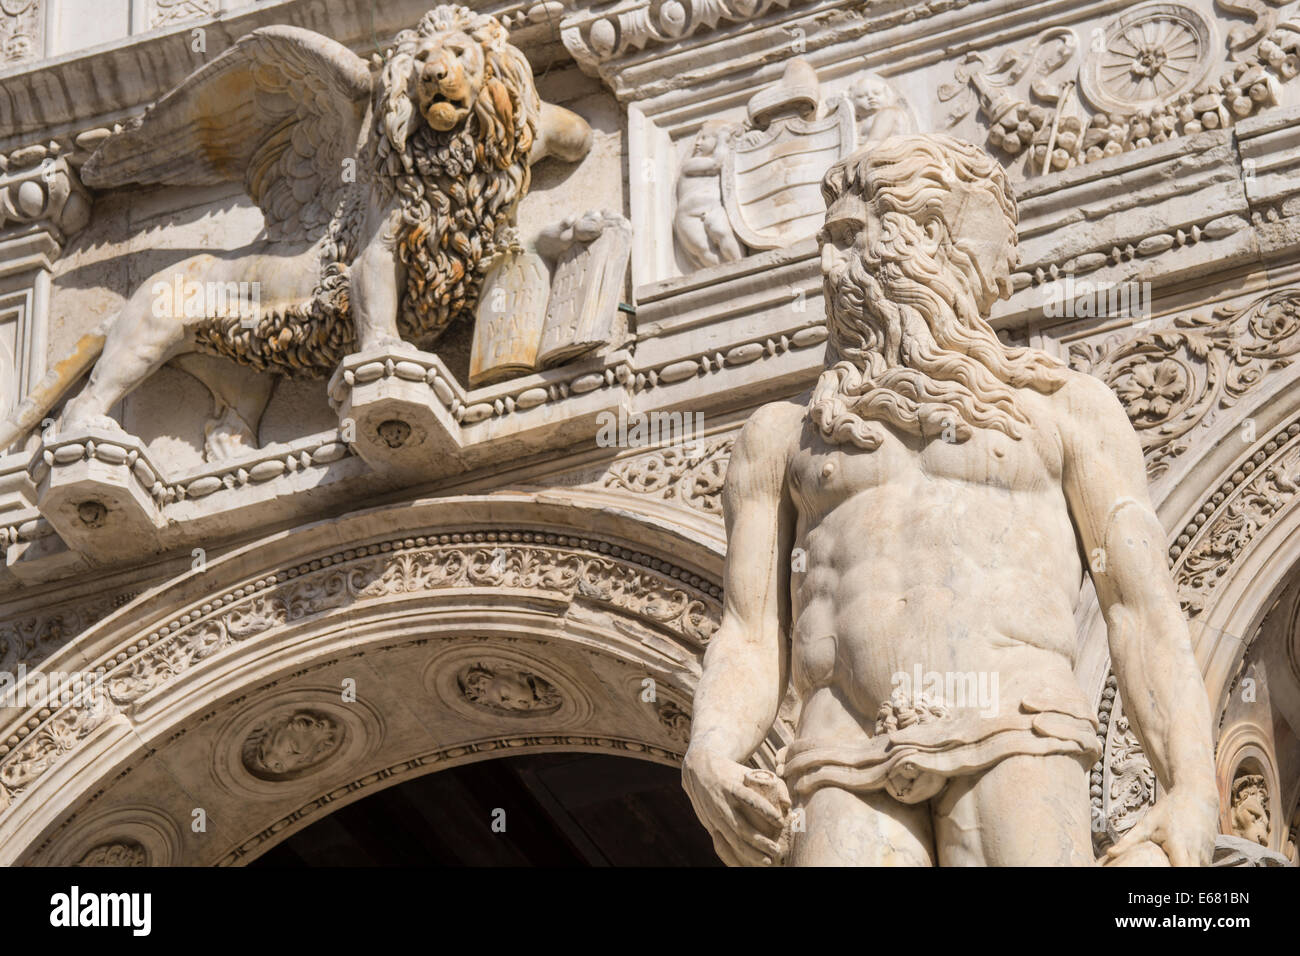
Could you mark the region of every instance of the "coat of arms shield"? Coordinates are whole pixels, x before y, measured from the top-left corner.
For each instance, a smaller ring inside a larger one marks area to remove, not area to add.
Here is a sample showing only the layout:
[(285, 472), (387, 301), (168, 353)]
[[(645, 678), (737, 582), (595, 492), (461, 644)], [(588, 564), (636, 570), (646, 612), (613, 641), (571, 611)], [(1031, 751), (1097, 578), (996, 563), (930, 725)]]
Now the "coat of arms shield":
[(841, 96), (829, 100), (827, 114), (821, 117), (787, 116), (772, 120), (766, 129), (745, 125), (734, 130), (723, 158), (722, 192), (727, 215), (737, 235), (752, 249), (774, 249), (815, 234), (826, 210), (820, 189), (821, 180), (833, 163), (851, 154), (855, 144), (854, 108), (847, 98)]

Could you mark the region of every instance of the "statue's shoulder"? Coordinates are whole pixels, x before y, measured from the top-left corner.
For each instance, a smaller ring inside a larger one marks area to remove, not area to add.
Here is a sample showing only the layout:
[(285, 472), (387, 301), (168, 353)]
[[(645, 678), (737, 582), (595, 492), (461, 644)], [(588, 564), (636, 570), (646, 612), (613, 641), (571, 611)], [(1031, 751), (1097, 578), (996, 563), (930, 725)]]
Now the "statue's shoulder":
[(806, 420), (808, 394), (792, 399), (767, 403), (753, 412), (742, 429), (733, 452), (733, 460), (737, 457), (752, 459), (778, 457), (783, 461), (789, 450), (796, 446)]
[(1046, 398), (1053, 411), (1054, 423), (1066, 449), (1091, 449), (1115, 439), (1127, 441), (1133, 439), (1132, 425), (1119, 399), (1106, 383), (1087, 373), (1068, 368), (1064, 370), (1065, 383)]

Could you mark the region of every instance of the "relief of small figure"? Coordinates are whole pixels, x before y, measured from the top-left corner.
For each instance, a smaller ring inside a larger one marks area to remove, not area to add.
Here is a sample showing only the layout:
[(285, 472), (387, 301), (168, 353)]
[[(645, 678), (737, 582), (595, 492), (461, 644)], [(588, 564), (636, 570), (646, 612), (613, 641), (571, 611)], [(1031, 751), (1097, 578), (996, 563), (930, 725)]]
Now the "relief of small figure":
[(902, 96), (882, 77), (875, 73), (865, 73), (854, 81), (849, 94), (854, 107), (857, 122), (858, 146), (881, 141), (895, 135), (906, 135), (916, 132), (916, 124), (910, 108)]
[(676, 188), (676, 210), (674, 218), (674, 233), (681, 252), (692, 265), (701, 268), (739, 260), (745, 254), (732, 229), (722, 202), (721, 187), (722, 160), (727, 124), (719, 121), (708, 121), (703, 124), (694, 141), (690, 155), (681, 163)]

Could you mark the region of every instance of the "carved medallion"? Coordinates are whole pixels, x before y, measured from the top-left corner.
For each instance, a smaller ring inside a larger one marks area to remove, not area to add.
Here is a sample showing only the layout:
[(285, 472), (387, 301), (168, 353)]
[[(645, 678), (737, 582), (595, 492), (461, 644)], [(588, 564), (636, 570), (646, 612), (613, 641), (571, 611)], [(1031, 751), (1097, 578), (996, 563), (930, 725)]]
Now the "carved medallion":
[(341, 748), (345, 735), (344, 728), (329, 715), (313, 710), (298, 710), (271, 719), (258, 725), (245, 741), (242, 750), (242, 760), (246, 769), (260, 779), (273, 781), (294, 779), (312, 771), (331, 758)]
[(465, 699), (476, 706), (491, 711), (506, 713), (516, 716), (546, 716), (559, 711), (563, 701), (558, 689), (547, 680), (529, 671), (500, 662), (479, 662), (466, 667), (458, 677), (458, 684)]
[(373, 706), (363, 697), (343, 703), (337, 687), (289, 686), (252, 700), (225, 721), (212, 750), (211, 775), (225, 791), (239, 798), (278, 799), (288, 792), (306, 791), (322, 785), (322, 779), (347, 772), (366, 761), (385, 739), (384, 723)]
[(128, 840), (101, 844), (87, 851), (74, 866), (81, 867), (142, 867), (147, 865), (147, 853), (143, 846), (133, 841)]
[(670, 700), (664, 700), (659, 703), (656, 709), (657, 717), (660, 723), (665, 729), (670, 737), (684, 744), (688, 744), (690, 738), (691, 720), (690, 715), (677, 704)]
[(1156, 3), (1133, 8), (1107, 24), (1080, 72), (1081, 90), (1088, 100), (1103, 111), (1127, 114), (1155, 108), (1196, 87), (1210, 69), (1217, 42), (1213, 24), (1194, 9), (1178, 4)]
[(581, 726), (589, 720), (595, 708), (579, 674), (588, 676), (582, 663), (567, 658), (552, 644), (538, 644), (539, 653), (517, 645), (521, 642), (475, 637), (447, 646), (431, 656), (425, 666), (422, 682), (427, 692), (451, 712), (474, 723), (497, 727), (503, 720), (529, 723), (537, 731)]

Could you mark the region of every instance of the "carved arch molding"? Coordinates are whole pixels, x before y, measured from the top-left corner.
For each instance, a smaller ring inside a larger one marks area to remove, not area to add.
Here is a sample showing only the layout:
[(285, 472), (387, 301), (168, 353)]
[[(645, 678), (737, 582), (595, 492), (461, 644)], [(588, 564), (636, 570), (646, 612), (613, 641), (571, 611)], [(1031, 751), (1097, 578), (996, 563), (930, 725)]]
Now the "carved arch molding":
[[(1300, 568), (1300, 367), (1294, 363), (1300, 325), (1300, 290), (1292, 287), (1270, 291), (1242, 308), (1221, 307), (1211, 316), (1179, 317), (1167, 326), (1119, 334), (1071, 349), (1072, 364), (1105, 380), (1122, 400), (1142, 442), (1154, 496), (1169, 534), (1168, 559), (1215, 716), (1216, 751), (1230, 750), (1230, 740), (1219, 738), (1229, 693), (1266, 616)], [(1104, 758), (1093, 768), (1091, 784), (1096, 837), (1102, 845), (1125, 833), (1157, 797), (1158, 782), (1124, 711), (1109, 664), (1104, 623), (1095, 613), (1081, 643), (1079, 676), (1104, 679), (1098, 713)], [(1225, 808), (1236, 798), (1224, 790)]]
[[(721, 541), (619, 510), (550, 500), (545, 495), (503, 494), (431, 501), (368, 511), (283, 533), (231, 553), (139, 597), (55, 653), (41, 669), (98, 677), (86, 692), (30, 708), (0, 748), (0, 864), (227, 865), (247, 862), (290, 834), (349, 802), (424, 773), (515, 752), (586, 750), (677, 764), (684, 752), (700, 656), (720, 617)], [(755, 759), (767, 767), (789, 734), (780, 724)]]

